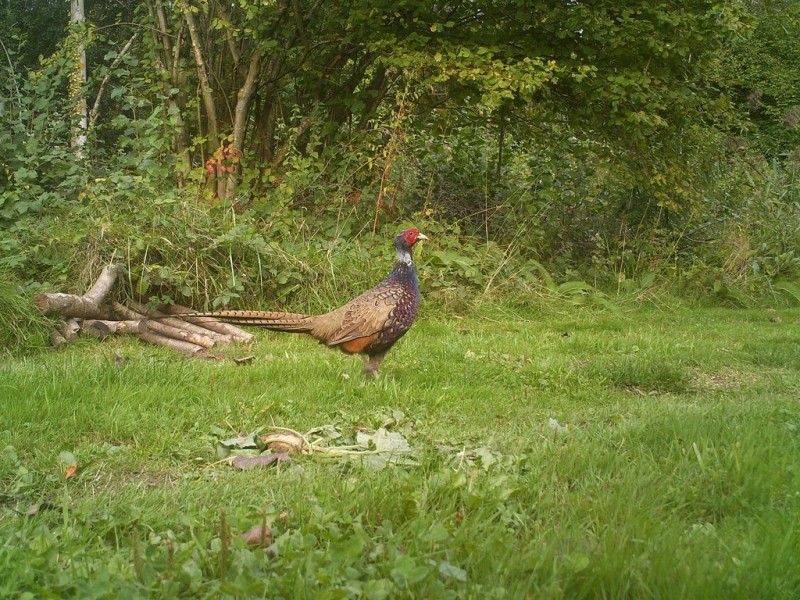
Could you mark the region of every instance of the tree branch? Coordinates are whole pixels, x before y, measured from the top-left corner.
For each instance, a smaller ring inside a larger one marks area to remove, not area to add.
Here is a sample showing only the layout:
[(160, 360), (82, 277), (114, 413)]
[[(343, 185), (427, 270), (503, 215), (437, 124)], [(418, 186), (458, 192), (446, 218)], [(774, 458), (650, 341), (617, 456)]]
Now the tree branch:
[(125, 55), (130, 49), (133, 43), (138, 36), (136, 32), (128, 41), (111, 64), (109, 71), (104, 77), (100, 85), (92, 108), (89, 114), (89, 122), (88, 126), (90, 130), (94, 127), (96, 121), (99, 115), (100, 105), (102, 97), (104, 93), (105, 87), (111, 76), (113, 71), (119, 64)]

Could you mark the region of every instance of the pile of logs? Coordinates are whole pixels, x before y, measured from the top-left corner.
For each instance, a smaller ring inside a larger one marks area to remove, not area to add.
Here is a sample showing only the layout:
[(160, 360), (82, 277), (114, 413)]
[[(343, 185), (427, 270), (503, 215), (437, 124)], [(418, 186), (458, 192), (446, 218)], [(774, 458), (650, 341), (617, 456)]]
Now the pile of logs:
[(90, 289), (82, 296), (60, 293), (41, 293), (32, 300), (43, 315), (63, 317), (51, 337), (51, 343), (57, 347), (77, 339), (79, 333), (102, 339), (114, 334), (135, 334), (144, 342), (165, 346), (188, 355), (199, 355), (218, 344), (237, 342), (252, 343), (253, 335), (237, 327), (211, 318), (185, 316), (193, 310), (179, 305), (170, 305), (154, 311), (135, 301), (128, 301), (126, 305), (116, 302), (104, 304), (105, 299), (114, 284), (121, 269), (121, 265), (110, 265), (105, 268)]

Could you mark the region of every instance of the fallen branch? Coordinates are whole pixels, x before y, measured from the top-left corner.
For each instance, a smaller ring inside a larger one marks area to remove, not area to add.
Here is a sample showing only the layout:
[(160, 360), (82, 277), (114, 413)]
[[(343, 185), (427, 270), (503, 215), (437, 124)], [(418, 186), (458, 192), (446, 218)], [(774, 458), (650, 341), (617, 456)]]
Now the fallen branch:
[(51, 335), (50, 340), (51, 344), (56, 348), (76, 340), (81, 327), (77, 319), (68, 319), (57, 324), (54, 331)]
[(188, 307), (172, 304), (174, 305), (164, 306), (161, 310), (166, 314), (179, 316), (183, 320), (200, 325), (204, 328), (226, 335), (230, 336), (234, 339), (250, 344), (256, 339), (254, 335), (231, 324), (222, 322), (208, 317), (199, 317), (183, 316), (195, 312)]
[(115, 301), (109, 305), (104, 303), (123, 268), (121, 264), (112, 264), (105, 267), (89, 290), (83, 295), (60, 293), (41, 293), (34, 297), (33, 302), (44, 315), (58, 315), (64, 319), (56, 328), (51, 337), (52, 345), (58, 347), (73, 341), (81, 330), (85, 334), (102, 340), (113, 334), (136, 334), (144, 342), (165, 346), (188, 355), (197, 355), (200, 351), (214, 347), (216, 343), (228, 343), (233, 341), (252, 342), (255, 336), (235, 326), (207, 317), (193, 317), (191, 309), (181, 306), (167, 306), (163, 312), (149, 309), (146, 305), (131, 301), (128, 306)]
[(155, 320), (150, 320), (146, 316), (123, 305), (116, 301), (112, 305), (114, 312), (126, 319), (131, 320), (140, 320), (139, 327), (140, 334), (151, 332), (156, 333), (163, 337), (166, 337), (181, 341), (188, 342), (194, 345), (205, 348), (212, 348), (216, 343), (209, 337), (204, 335), (200, 335), (167, 325)]
[(100, 305), (112, 287), (121, 269), (121, 265), (113, 264), (105, 267), (91, 288), (82, 296), (60, 293), (42, 293), (34, 297), (33, 302), (44, 315), (58, 315), (64, 317), (99, 319), (107, 319), (111, 316), (108, 310)]
[(139, 328), (140, 320), (131, 320), (115, 321), (107, 320), (85, 319), (82, 325), (82, 332), (102, 340), (113, 334), (139, 334)]
[(157, 345), (161, 345), (182, 353), (194, 356), (204, 351), (204, 347), (189, 342), (180, 340), (162, 335), (153, 331), (146, 330), (140, 332), (140, 340), (149, 343)]
[(149, 318), (156, 319), (160, 323), (199, 335), (208, 337), (216, 342), (229, 343), (233, 339), (231, 335), (223, 334), (218, 332), (184, 320), (180, 318), (168, 316), (157, 310), (149, 309), (144, 305), (134, 301), (129, 301), (128, 306), (137, 312)]

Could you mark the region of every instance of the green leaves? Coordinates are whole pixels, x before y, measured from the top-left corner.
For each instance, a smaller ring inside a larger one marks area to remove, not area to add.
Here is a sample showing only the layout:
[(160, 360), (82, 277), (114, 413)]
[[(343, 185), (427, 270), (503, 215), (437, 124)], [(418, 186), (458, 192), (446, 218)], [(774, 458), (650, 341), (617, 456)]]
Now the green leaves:
[(422, 564), (413, 558), (402, 554), (397, 556), (391, 571), (391, 576), (397, 586), (402, 590), (422, 581), (430, 574), (431, 570), (429, 566)]

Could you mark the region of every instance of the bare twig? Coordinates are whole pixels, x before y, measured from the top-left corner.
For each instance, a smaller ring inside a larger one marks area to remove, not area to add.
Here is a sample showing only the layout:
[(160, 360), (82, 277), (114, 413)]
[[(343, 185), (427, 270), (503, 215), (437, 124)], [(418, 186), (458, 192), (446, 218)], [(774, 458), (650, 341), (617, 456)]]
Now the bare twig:
[(95, 101), (89, 114), (89, 129), (92, 130), (99, 115), (101, 100), (105, 90), (105, 87), (111, 76), (113, 71), (119, 64), (125, 55), (130, 49), (133, 43), (139, 34), (135, 33), (129, 40), (111, 64), (109, 71), (104, 77), (99, 86)]

